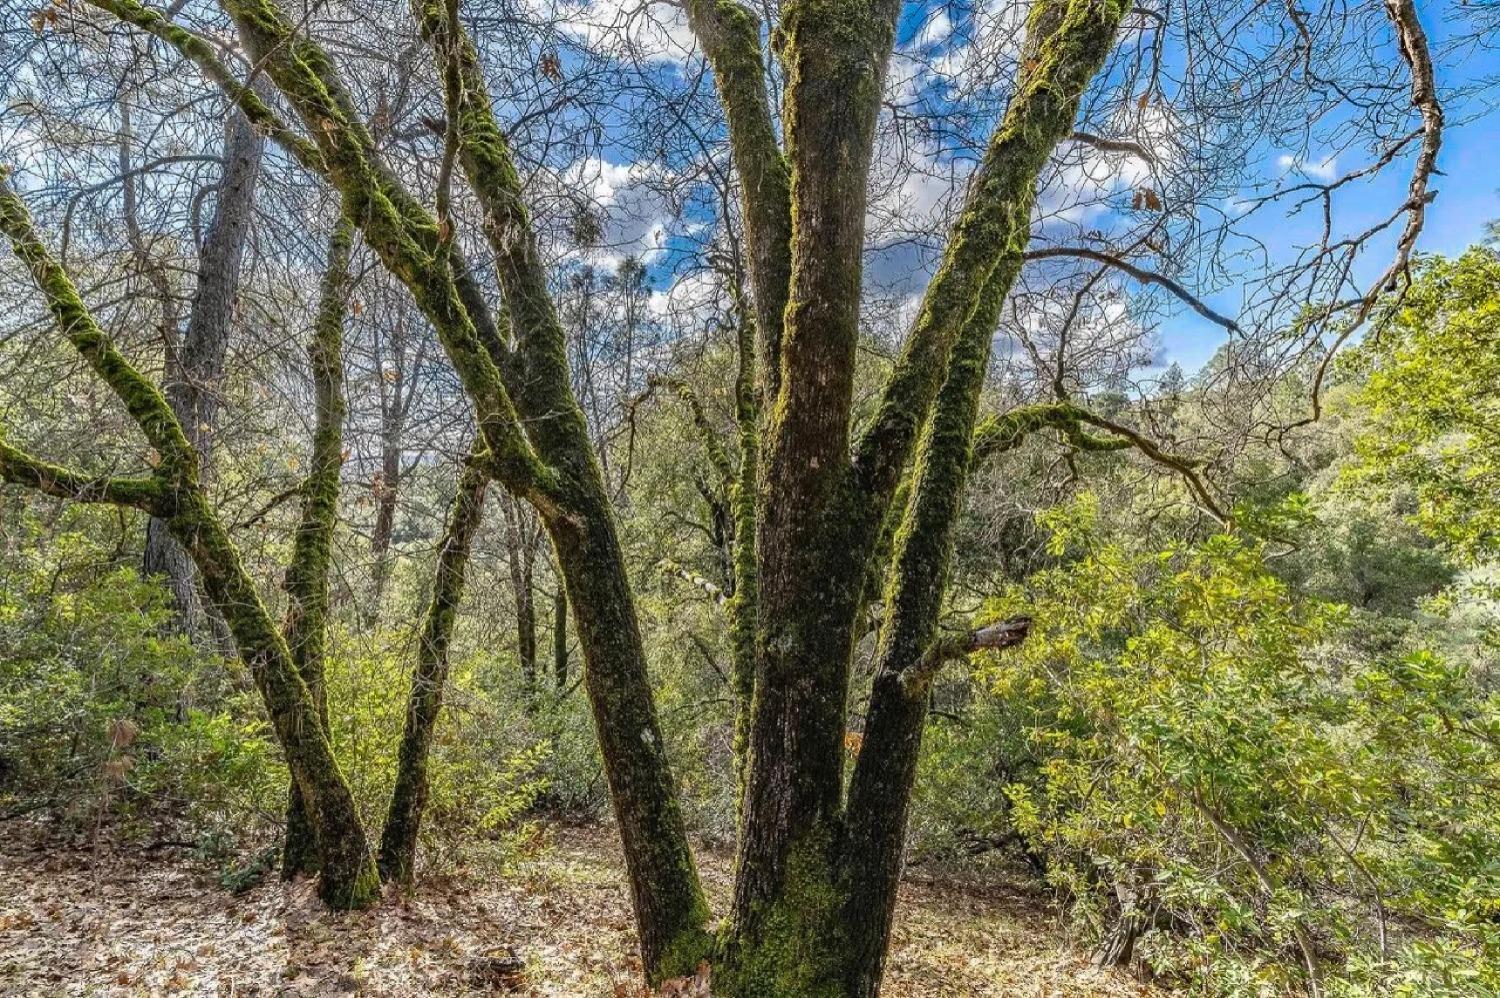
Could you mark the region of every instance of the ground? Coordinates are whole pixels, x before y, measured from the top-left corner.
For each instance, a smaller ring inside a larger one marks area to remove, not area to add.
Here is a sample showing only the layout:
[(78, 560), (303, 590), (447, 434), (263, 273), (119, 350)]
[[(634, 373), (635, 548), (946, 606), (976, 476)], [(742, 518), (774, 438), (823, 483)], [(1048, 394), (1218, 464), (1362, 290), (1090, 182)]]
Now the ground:
[[(228, 892), (209, 868), (172, 844), (73, 847), (13, 822), (0, 833), (0, 993), (11, 995), (415, 996), (489, 993), (624, 998), (642, 994), (618, 849), (608, 828), (548, 829), (541, 845), (505, 872), (463, 873), (421, 883), (411, 895), (392, 895), (369, 911), (338, 915), (322, 911), (308, 883), (283, 884), (273, 877), (239, 895)], [(959, 996), (1144, 998), (1157, 993), (1143, 984), (1094, 967), (1062, 937), (1045, 897), (994, 881), (978, 885), (920, 871), (903, 884), (885, 991), (892, 998)], [(729, 888), (728, 856), (705, 852), (703, 871), (715, 902), (722, 902)]]

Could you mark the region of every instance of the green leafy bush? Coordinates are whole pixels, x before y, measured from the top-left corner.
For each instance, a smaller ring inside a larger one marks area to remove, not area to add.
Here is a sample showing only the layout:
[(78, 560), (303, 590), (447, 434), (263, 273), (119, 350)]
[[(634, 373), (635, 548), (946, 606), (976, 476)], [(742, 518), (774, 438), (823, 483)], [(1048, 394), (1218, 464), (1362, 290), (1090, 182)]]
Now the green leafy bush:
[[(166, 823), (206, 840), (252, 837), (274, 827), (286, 783), (253, 698), (236, 670), (173, 632), (166, 593), (156, 582), (141, 579), (109, 543), (123, 526), (94, 509), (65, 509), (56, 524), (46, 522), (37, 508), (17, 503), (5, 511), (6, 555), (0, 558), (0, 813), (53, 813), (79, 829), (96, 829), (111, 821), (128, 830)], [(50, 544), (38, 542), (50, 530)]]
[(994, 608), (997, 614), (1029, 613), (1035, 624), (1026, 644), (992, 658), (981, 675), (1025, 727), (1039, 766), (1035, 777), (1009, 786), (1013, 822), (1047, 860), (1050, 880), (1070, 898), (1075, 914), (1102, 936), (1131, 918), (1143, 934), (1139, 951), (1154, 969), (1221, 994), (1284, 993), (1316, 972), (1345, 994), (1483, 994), (1500, 982), (1496, 898), (1500, 898), (1500, 702), (1476, 668), (1455, 666), (1420, 648), (1375, 663), (1339, 643), (1345, 616), (1337, 607), (1300, 597), (1266, 568), (1259, 544), (1226, 534), (1158, 552), (1096, 538), (1090, 501), (1048, 514), (1054, 554), (1067, 561), (1032, 577)]

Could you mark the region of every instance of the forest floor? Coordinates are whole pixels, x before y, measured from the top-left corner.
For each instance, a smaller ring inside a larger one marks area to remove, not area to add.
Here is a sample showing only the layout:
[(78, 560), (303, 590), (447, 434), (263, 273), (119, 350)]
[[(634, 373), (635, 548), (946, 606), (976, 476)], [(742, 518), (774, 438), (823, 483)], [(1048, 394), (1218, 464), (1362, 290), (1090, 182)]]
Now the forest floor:
[[(411, 896), (392, 895), (370, 911), (339, 915), (323, 911), (308, 883), (285, 884), (273, 876), (239, 895), (224, 889), (213, 868), (185, 857), (182, 849), (69, 847), (17, 821), (0, 836), (0, 995), (398, 996), (480, 994), (630, 998), (642, 994), (620, 853), (608, 828), (548, 828), (546, 844), (502, 874), (460, 874), (421, 883)], [(884, 994), (894, 997), (969, 996), (1141, 998), (1160, 993), (1127, 977), (1090, 967), (1083, 953), (1063, 939), (1045, 896), (998, 882), (976, 883), (918, 870), (902, 886)], [(713, 900), (721, 906), (729, 890), (729, 856), (707, 851), (701, 867)]]

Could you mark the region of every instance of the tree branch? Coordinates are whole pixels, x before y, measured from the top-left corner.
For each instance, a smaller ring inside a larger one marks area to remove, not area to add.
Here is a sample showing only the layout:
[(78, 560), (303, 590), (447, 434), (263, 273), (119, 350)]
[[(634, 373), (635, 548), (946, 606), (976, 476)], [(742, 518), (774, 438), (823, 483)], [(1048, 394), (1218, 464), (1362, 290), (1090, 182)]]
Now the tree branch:
[(1230, 332), (1238, 334), (1241, 330), (1237, 322), (1214, 310), (1172, 278), (1157, 272), (1140, 267), (1116, 255), (1085, 247), (1046, 247), (1025, 251), (1024, 258), (1029, 261), (1065, 257), (1086, 259), (1120, 270), (1140, 282), (1160, 286), (1178, 298), (1203, 317), (1221, 326)]
[(542, 453), (552, 458), (557, 447), (571, 445), (576, 430), (557, 415), (572, 410), (571, 384), (565, 349), (566, 337), (549, 290), (546, 265), (541, 256), (508, 139), (498, 123), (475, 46), (457, 19), (457, 4), (444, 0), (421, 0), (416, 6), (422, 34), (432, 50), (440, 76), (445, 80), (446, 130), (445, 147), (450, 141), (470, 187), (484, 212), (484, 233), (491, 248), (525, 377), (509, 379), (519, 406), (530, 418)]
[(93, 476), (44, 461), (12, 446), (0, 434), (0, 480), (31, 488), (53, 497), (83, 502), (102, 503), (139, 509), (149, 513), (158, 513), (163, 506), (163, 489), (161, 480), (155, 477), (119, 477)]
[(926, 689), (930, 681), (944, 664), (981, 650), (999, 650), (1020, 645), (1029, 635), (1033, 618), (1022, 616), (999, 621), (964, 633), (938, 639), (919, 662), (902, 672), (902, 684), (907, 689), (913, 691)]
[(86, 0), (92, 5), (166, 42), (199, 67), (206, 77), (216, 84), (235, 102), (250, 121), (281, 146), (300, 163), (315, 173), (324, 174), (327, 170), (317, 146), (290, 129), (253, 89), (236, 78), (218, 57), (207, 40), (187, 29), (172, 22), (169, 17), (134, 0)]
[(1058, 143), (1070, 135), (1081, 96), (1111, 48), (1127, 3), (1075, 1), (1035, 4), (1028, 29), (1028, 58), (1024, 58), (1015, 96), (993, 137), (967, 192), (962, 212), (952, 231), (941, 267), (928, 287), (914, 327), (882, 393), (876, 416), (857, 444), (855, 462), (861, 485), (880, 510), (887, 502), (942, 382), (953, 345), (993, 274), (1004, 285), (995, 291), (1003, 300), (1020, 267), (1029, 233), (1037, 177)]
[(24, 204), (8, 182), (9, 170), (0, 166), (0, 229), (8, 238), (17, 257), (26, 264), (64, 335), (123, 403), (155, 450), (161, 462), (159, 472), (170, 480), (197, 483), (199, 457), (161, 392), (132, 366), (96, 322), (84, 303), (71, 279), (41, 241)]
[(1076, 129), (1069, 137), (1073, 141), (1093, 147), (1101, 151), (1133, 155), (1154, 165), (1157, 159), (1144, 145), (1134, 141), (1104, 137)]
[[(979, 462), (1019, 446), (1029, 434), (1045, 429), (1056, 429), (1066, 433), (1073, 444), (1084, 450), (1099, 451), (1135, 448), (1148, 458), (1178, 473), (1207, 512), (1222, 524), (1229, 525), (1233, 519), (1216, 500), (1199, 473), (1200, 461), (1166, 451), (1140, 432), (1068, 402), (1056, 402), (1020, 407), (1000, 416), (989, 418), (975, 430), (972, 461)], [(1114, 438), (1094, 436), (1082, 430), (1083, 423), (1110, 433)]]
[(762, 389), (765, 398), (774, 398), (779, 387), (781, 337), (791, 278), (791, 203), (789, 166), (778, 142), (766, 93), (760, 22), (755, 12), (736, 0), (687, 0), (688, 21), (709, 62), (729, 128), (731, 158), (740, 179), (741, 210), (749, 251)]
[(735, 481), (734, 467), (719, 435), (709, 421), (701, 402), (693, 388), (680, 378), (660, 375), (654, 375), (647, 380), (650, 387), (664, 387), (669, 389), (688, 407), (693, 424), (703, 442), (710, 463), (713, 467), (726, 494), (734, 487)]
[(1407, 213), (1407, 222), (1398, 240), (1392, 262), (1370, 286), (1359, 302), (1356, 312), (1334, 339), (1317, 368), (1311, 391), (1311, 410), (1309, 416), (1287, 427), (1287, 431), (1321, 419), (1323, 386), (1333, 360), (1342, 347), (1363, 325), (1383, 295), (1403, 289), (1400, 282), (1410, 285), (1409, 267), (1416, 242), (1425, 224), (1426, 208), (1438, 194), (1430, 187), (1442, 141), (1445, 117), (1438, 95), (1428, 40), (1417, 11), (1415, 0), (1386, 0), (1385, 8), (1396, 34), (1397, 47), (1411, 72), (1411, 105), (1420, 114), (1422, 139), (1408, 187), (1408, 198), (1399, 211)]
[(559, 509), (556, 473), (538, 457), (525, 434), (495, 358), (501, 350), (496, 326), (456, 247), (442, 237), (437, 220), (406, 189), (380, 157), (373, 138), (327, 52), (296, 28), (272, 0), (224, 0), (223, 6), (237, 24), (248, 47), (315, 137), (330, 180), (343, 197), (344, 209), (389, 270), (404, 283), (435, 330), (475, 408), (481, 433), (489, 446), (488, 468), (512, 491), (549, 510)]

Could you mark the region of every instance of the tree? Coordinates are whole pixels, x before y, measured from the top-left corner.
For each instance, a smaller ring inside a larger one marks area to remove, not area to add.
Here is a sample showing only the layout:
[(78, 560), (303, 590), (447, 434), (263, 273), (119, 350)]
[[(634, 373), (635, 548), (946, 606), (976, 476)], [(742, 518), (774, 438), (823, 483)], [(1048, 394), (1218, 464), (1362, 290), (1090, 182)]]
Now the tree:
[(473, 539), (481, 521), (488, 478), (474, 459), (483, 449), (475, 444), (457, 482), (456, 493), (440, 545), (428, 609), (419, 639), (408, 707), (398, 755), (398, 769), (379, 848), (378, 863), (383, 878), (409, 884), (414, 873), (419, 830), (428, 790), (427, 761), (448, 672), (448, 652), (465, 578), (466, 567)]
[[(210, 467), (219, 383), (222, 377), (240, 281), (241, 260), (248, 236), (265, 139), (237, 111), (229, 114), (225, 128), (223, 177), (219, 181), (214, 214), (206, 232), (200, 256), (198, 276), (186, 330), (178, 337), (176, 329), (168, 329), (166, 398), (199, 453), (205, 474)], [(143, 570), (148, 574), (161, 573), (168, 576), (180, 618), (189, 632), (197, 630), (198, 598), (191, 563), (160, 519), (148, 520)], [(136, 182), (126, 179), (127, 190)]]
[(17, 256), (28, 266), (58, 327), (100, 380), (118, 397), (154, 451), (153, 472), (147, 477), (98, 477), (50, 464), (0, 440), (0, 477), (63, 498), (135, 508), (163, 519), (196, 565), (210, 599), (225, 617), (242, 657), (263, 697), (316, 840), (321, 872), (320, 895), (332, 908), (364, 907), (378, 894), (379, 880), (351, 794), (333, 755), (315, 699), (286, 640), (263, 603), (222, 520), (208, 500), (201, 481), (199, 456), (163, 395), (126, 360), (83, 303), (71, 279), (38, 238), (25, 207), (13, 189), (0, 176), (0, 225)]
[(1356, 440), (1362, 463), (1347, 476), (1353, 481), (1412, 492), (1416, 502), (1415, 522), (1426, 532), (1466, 559), (1480, 559), (1494, 552), (1500, 541), (1500, 483), (1494, 461), (1500, 437), (1493, 387), (1497, 373), (1496, 317), (1500, 310), (1500, 257), (1491, 249), (1475, 247), (1456, 259), (1428, 258), (1421, 262), (1416, 281), (1407, 293), (1391, 303), (1391, 315), (1381, 332), (1350, 358), (1352, 369), (1369, 373), (1355, 400), (1369, 408), (1373, 422)]
[[(314, 389), (315, 422), (309, 473), (300, 486), (301, 516), (295, 536), (293, 553), (284, 581), (289, 603), (283, 630), (295, 666), (316, 707), (321, 727), (328, 732), (328, 710), (324, 668), (329, 610), (328, 576), (331, 568), (333, 536), (338, 519), (338, 503), (343, 456), (343, 432), (347, 409), (343, 385), (343, 329), (348, 291), (353, 232), (342, 220), (329, 237), (326, 265), (313, 330), (307, 347)], [(316, 871), (319, 864), (316, 836), (298, 788), (293, 787), (288, 801), (282, 868), (285, 878)]]

